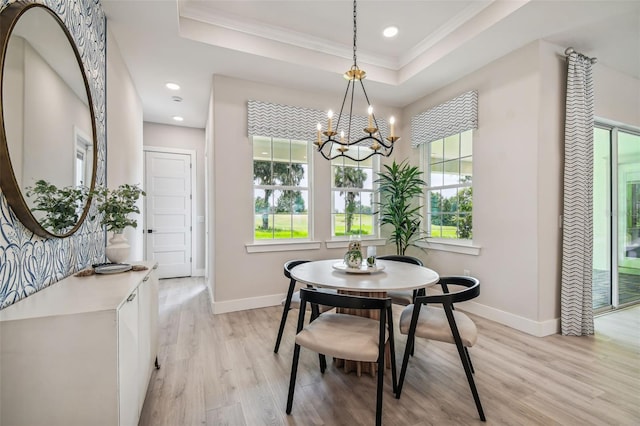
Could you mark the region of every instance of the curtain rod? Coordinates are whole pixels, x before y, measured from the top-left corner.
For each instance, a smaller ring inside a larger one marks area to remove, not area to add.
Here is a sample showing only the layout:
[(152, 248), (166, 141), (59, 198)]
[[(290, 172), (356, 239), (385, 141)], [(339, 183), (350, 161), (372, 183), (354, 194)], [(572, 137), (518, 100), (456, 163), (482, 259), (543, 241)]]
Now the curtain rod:
[(578, 52), (572, 47), (568, 47), (565, 51), (565, 55), (568, 56), (573, 53), (577, 53), (577, 54), (582, 56), (590, 60), (592, 64), (595, 64), (597, 62), (597, 58), (593, 57), (594, 58), (590, 58), (583, 54)]

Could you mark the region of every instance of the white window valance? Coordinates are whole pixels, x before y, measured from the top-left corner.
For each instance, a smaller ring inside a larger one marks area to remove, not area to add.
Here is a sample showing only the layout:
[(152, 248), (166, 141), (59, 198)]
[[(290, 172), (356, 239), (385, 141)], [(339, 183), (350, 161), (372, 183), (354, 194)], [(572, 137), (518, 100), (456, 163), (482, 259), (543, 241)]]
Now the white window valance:
[(421, 144), (430, 142), (444, 138), (468, 130), (478, 128), (478, 95), (477, 91), (469, 91), (453, 99), (428, 110), (412, 118), (411, 122), (412, 134), (412, 146), (416, 147)]
[[(248, 100), (248, 135), (301, 140), (314, 141), (317, 137), (317, 123), (321, 123), (325, 131), (327, 127), (327, 112), (308, 108), (277, 104), (260, 101)], [(352, 139), (357, 139), (364, 135), (362, 129), (368, 127), (368, 118), (364, 116), (354, 116), (352, 123)], [(348, 116), (343, 113), (338, 131), (345, 130), (345, 136), (348, 132)], [(387, 134), (388, 130), (387, 123), (378, 119), (378, 124), (383, 134)], [(338, 124), (337, 111), (333, 119), (334, 127)]]

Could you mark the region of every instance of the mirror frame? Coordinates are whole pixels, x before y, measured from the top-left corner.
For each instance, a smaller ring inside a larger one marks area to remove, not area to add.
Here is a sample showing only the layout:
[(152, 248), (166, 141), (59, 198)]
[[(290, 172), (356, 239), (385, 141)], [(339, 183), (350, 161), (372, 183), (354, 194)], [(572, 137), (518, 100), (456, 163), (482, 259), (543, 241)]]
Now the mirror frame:
[(72, 229), (63, 234), (55, 234), (41, 225), (35, 217), (28, 205), (15, 176), (9, 153), (8, 144), (6, 137), (3, 104), (3, 90), (2, 77), (4, 73), (5, 58), (9, 40), (14, 28), (23, 14), (34, 7), (42, 8), (57, 22), (70, 44), (83, 78), (90, 112), (92, 128), (93, 156), (90, 188), (91, 192), (95, 187), (98, 157), (96, 118), (89, 84), (79, 51), (66, 25), (54, 11), (45, 5), (31, 2), (18, 1), (8, 5), (0, 14), (0, 187), (9, 205), (17, 217), (24, 226), (39, 236), (46, 238), (64, 238), (72, 235), (80, 228), (87, 216), (92, 198), (90, 194), (87, 198), (82, 214)]

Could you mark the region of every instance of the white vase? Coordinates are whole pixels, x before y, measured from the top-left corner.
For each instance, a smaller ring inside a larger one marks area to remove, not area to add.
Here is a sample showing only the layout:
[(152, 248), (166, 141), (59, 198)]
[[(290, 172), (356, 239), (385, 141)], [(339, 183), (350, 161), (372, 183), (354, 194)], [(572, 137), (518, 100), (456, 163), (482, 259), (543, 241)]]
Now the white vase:
[(114, 233), (105, 249), (106, 255), (110, 262), (115, 263), (123, 263), (129, 256), (130, 250), (130, 246), (128, 242), (123, 233)]

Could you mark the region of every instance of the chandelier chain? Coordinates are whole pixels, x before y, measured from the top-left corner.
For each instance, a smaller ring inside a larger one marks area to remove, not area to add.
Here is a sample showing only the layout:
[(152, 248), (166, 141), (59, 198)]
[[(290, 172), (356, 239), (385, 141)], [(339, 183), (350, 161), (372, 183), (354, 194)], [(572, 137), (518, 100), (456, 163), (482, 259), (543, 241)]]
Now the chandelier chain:
[(353, 35), (354, 33), (353, 40), (353, 53), (354, 67), (357, 67), (357, 58), (356, 54), (357, 46), (357, 15), (356, 4), (356, 0), (354, 0), (353, 7)]

